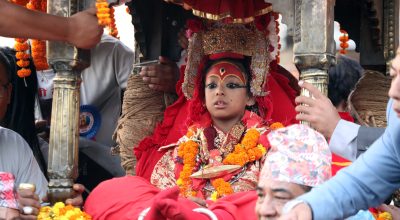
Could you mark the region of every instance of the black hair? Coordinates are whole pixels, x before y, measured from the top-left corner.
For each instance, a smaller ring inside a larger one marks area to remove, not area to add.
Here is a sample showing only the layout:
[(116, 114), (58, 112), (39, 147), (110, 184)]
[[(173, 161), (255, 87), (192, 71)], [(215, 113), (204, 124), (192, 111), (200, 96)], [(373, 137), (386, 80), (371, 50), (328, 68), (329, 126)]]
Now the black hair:
[(337, 64), (329, 69), (329, 75), (328, 96), (333, 105), (337, 107), (342, 101), (346, 101), (350, 93), (354, 88), (356, 84), (363, 74), (363, 69), (360, 64), (356, 61), (341, 55), (337, 57)]
[(10, 49), (8, 48), (4, 48), (0, 50), (0, 62), (4, 67), (6, 72), (6, 76), (9, 83), (11, 80), (12, 73), (15, 72), (15, 66), (10, 64), (10, 61), (8, 55), (7, 57), (8, 52)]
[[(31, 59), (29, 67), (32, 74), (24, 79), (17, 76), (17, 68), (15, 54), (15, 50), (8, 48), (0, 48), (0, 54), (6, 58), (6, 62), (2, 62), (5, 68), (9, 73), (9, 78), (12, 88), (10, 103), (7, 109), (6, 114), (2, 122), (3, 126), (16, 132), (22, 136), (29, 145), (32, 150), (35, 157), (45, 176), (46, 174), (46, 164), (43, 156), (41, 152), (36, 130), (34, 113), (35, 109), (35, 102), (38, 86), (36, 69)], [(1, 55), (0, 59), (2, 59)]]

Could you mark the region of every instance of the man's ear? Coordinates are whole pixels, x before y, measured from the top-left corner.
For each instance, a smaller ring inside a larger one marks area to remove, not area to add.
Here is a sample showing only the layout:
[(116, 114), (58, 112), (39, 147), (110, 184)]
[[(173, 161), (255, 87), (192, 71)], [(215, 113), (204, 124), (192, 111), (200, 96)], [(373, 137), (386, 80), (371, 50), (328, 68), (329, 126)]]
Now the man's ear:
[(247, 103), (246, 104), (247, 106), (251, 106), (255, 104), (256, 102), (254, 97), (252, 95), (250, 98), (249, 96)]

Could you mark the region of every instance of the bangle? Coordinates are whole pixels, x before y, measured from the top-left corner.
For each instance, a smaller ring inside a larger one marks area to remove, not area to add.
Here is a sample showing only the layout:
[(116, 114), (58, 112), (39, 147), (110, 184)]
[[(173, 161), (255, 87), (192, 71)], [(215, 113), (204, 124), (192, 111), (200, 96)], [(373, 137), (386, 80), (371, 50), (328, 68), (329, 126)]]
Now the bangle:
[(297, 200), (292, 200), (288, 202), (283, 206), (282, 210), (282, 214), (286, 214), (290, 212), (294, 207), (302, 203), (306, 204), (307, 205), (309, 204), (303, 200), (295, 199)]
[(195, 212), (201, 213), (206, 215), (212, 220), (218, 220), (217, 216), (210, 210), (206, 208), (197, 208), (192, 210)]
[(139, 217), (138, 215), (138, 220), (144, 220), (145, 216), (147, 215), (151, 208), (149, 207), (140, 212)]

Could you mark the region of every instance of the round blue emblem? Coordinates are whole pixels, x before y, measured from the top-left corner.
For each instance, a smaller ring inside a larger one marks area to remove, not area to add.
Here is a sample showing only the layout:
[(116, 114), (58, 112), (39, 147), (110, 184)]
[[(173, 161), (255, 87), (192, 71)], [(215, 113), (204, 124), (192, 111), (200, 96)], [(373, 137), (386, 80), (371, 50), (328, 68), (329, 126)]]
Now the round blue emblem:
[(85, 137), (89, 139), (94, 138), (99, 129), (101, 124), (101, 116), (99, 112), (96, 107), (89, 105), (82, 105), (80, 107), (79, 126), (79, 130), (80, 136)]

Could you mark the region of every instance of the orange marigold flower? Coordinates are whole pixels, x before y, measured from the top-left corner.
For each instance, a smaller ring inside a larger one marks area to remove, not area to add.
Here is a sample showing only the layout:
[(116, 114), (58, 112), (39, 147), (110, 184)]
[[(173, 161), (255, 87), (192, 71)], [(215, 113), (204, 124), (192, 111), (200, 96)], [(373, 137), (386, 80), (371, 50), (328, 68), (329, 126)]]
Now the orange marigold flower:
[(17, 63), (18, 66), (21, 67), (25, 67), (29, 66), (29, 63), (31, 63), (27, 60), (18, 60)]
[(25, 60), (29, 59), (30, 55), (24, 52), (18, 52), (17, 51), (16, 56), (17, 59), (21, 59)]
[(23, 43), (16, 42), (14, 46), (14, 47), (16, 50), (17, 51), (25, 51), (29, 49), (29, 47), (28, 43), (25, 42)]
[(281, 128), (285, 127), (284, 126), (282, 123), (278, 122), (275, 122), (271, 124), (270, 127), (271, 130), (275, 130)]
[(30, 76), (31, 72), (31, 71), (32, 70), (23, 68), (17, 71), (17, 75), (21, 78), (22, 78)]

